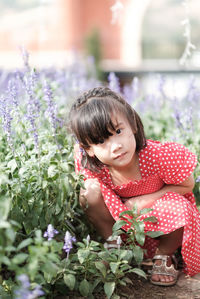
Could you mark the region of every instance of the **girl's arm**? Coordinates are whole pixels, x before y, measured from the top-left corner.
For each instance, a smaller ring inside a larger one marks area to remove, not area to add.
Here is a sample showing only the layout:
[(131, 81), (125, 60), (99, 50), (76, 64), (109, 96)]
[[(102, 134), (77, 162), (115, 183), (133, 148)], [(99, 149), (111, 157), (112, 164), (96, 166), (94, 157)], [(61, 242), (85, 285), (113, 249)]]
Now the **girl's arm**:
[(149, 208), (153, 205), (156, 200), (162, 197), (165, 193), (170, 192), (174, 192), (183, 195), (192, 191), (194, 187), (195, 183), (193, 176), (194, 175), (190, 175), (185, 181), (177, 185), (165, 185), (164, 187), (157, 191), (153, 193), (143, 195), (134, 197), (128, 199), (124, 199), (124, 203), (125, 205), (128, 209), (132, 209), (136, 203), (138, 209), (138, 213), (141, 209), (145, 208)]

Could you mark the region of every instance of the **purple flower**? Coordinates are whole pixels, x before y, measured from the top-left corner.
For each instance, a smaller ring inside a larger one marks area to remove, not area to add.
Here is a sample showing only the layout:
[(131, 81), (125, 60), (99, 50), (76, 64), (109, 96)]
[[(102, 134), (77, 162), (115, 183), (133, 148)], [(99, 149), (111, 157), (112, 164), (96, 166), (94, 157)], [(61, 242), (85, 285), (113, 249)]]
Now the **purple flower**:
[(199, 183), (200, 181), (200, 177), (199, 175), (196, 179), (196, 182)]
[(8, 105), (8, 99), (6, 98), (0, 98), (0, 115), (3, 129), (7, 137), (7, 140), (10, 147), (13, 148), (12, 140), (11, 135), (12, 134), (11, 127), (12, 118), (11, 113), (11, 109)]
[(160, 75), (159, 74), (157, 81), (157, 88), (161, 96), (162, 94), (163, 98), (165, 98), (164, 85), (165, 87), (166, 80), (164, 76)]
[(174, 115), (176, 122), (176, 126), (180, 129), (184, 128), (183, 127), (182, 120), (181, 121), (182, 117), (181, 112), (175, 107), (174, 111)]
[(17, 108), (19, 103), (18, 102), (17, 96), (18, 94), (17, 86), (15, 81), (13, 80), (9, 80), (8, 83), (7, 89), (7, 93), (11, 100), (11, 104), (16, 108)]
[(22, 274), (17, 277), (18, 282), (19, 280), (21, 284), (21, 287), (17, 290), (15, 292), (15, 299), (35, 299), (43, 295), (44, 295), (44, 293), (41, 289), (41, 287), (40, 285), (36, 285), (36, 287), (32, 290), (30, 290), (30, 284), (28, 276), (26, 274)]
[(114, 72), (111, 72), (108, 77), (109, 84), (108, 87), (115, 92), (120, 93), (120, 86), (119, 79), (115, 74)]
[(48, 237), (48, 241), (52, 240), (55, 234), (56, 234), (60, 233), (55, 229), (54, 228), (52, 225), (53, 224), (49, 224), (47, 228), (47, 231), (43, 233), (45, 234), (42, 236), (47, 237)]
[(53, 100), (53, 94), (50, 86), (45, 80), (44, 85), (44, 98), (47, 104), (47, 107), (46, 114), (49, 118), (51, 124), (54, 130), (54, 134), (55, 136), (56, 132), (57, 125), (59, 121), (56, 116), (57, 114), (57, 107), (54, 101)]
[(35, 90), (37, 77), (38, 77), (36, 73), (32, 70), (29, 75), (25, 76), (23, 79), (24, 84), (26, 92), (28, 95), (27, 111), (25, 116), (28, 121), (29, 121), (30, 127), (28, 131), (29, 132), (31, 132), (33, 136), (36, 148), (38, 148), (38, 135), (36, 121), (39, 116), (40, 106), (39, 100), (38, 99), (35, 94)]
[(69, 231), (67, 231), (65, 235), (64, 241), (64, 245), (63, 248), (66, 253), (67, 253), (67, 258), (68, 256), (70, 251), (73, 247), (73, 242), (76, 242), (76, 238), (71, 235)]
[(124, 86), (123, 91), (124, 96), (127, 102), (131, 105), (136, 98), (138, 97), (139, 93), (139, 81), (137, 77), (133, 77), (135, 78), (133, 79), (131, 84), (127, 85)]

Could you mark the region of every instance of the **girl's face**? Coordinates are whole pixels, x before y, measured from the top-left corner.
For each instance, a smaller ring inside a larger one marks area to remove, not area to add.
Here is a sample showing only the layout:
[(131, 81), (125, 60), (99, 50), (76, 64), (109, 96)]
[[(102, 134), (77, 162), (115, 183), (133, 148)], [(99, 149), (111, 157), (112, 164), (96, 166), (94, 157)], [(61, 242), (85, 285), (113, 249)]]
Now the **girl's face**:
[(128, 121), (125, 116), (119, 114), (117, 117), (111, 117), (113, 125), (114, 123), (115, 130), (111, 131), (113, 135), (104, 140), (102, 139), (101, 143), (97, 144), (90, 144), (90, 148), (86, 150), (89, 156), (92, 157), (96, 156), (102, 163), (110, 167), (119, 171), (123, 170), (127, 167), (131, 166), (135, 158), (136, 144), (135, 137), (131, 127)]

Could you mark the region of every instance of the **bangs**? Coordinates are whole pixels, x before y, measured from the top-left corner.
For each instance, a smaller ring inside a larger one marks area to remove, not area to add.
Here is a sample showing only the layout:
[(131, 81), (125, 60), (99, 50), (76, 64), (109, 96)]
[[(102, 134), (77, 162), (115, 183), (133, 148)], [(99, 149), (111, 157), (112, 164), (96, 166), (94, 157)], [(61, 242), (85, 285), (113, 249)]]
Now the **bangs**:
[(79, 134), (78, 138), (81, 143), (87, 148), (90, 144), (97, 144), (102, 143), (106, 139), (113, 135), (111, 132), (115, 130), (115, 126), (111, 119), (112, 116), (119, 112), (122, 105), (119, 103), (114, 102), (114, 104), (112, 99), (107, 100), (101, 99), (101, 100), (93, 98), (88, 103), (86, 110), (84, 106), (78, 117), (77, 127), (77, 131)]

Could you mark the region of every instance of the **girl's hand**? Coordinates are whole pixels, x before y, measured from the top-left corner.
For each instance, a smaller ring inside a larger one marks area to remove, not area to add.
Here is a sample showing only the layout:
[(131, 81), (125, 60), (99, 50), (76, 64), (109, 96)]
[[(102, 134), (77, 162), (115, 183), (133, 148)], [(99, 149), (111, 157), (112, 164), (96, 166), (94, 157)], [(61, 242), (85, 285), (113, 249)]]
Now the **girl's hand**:
[(130, 198), (122, 198), (122, 201), (128, 209), (132, 209), (136, 203), (138, 209), (138, 213), (141, 209), (146, 208), (151, 208), (155, 201), (163, 196), (168, 192), (174, 192), (183, 195), (187, 193), (191, 192), (194, 186), (194, 180), (193, 175), (190, 175), (186, 180), (178, 185), (164, 185), (164, 187), (157, 191), (153, 193), (143, 195)]
[(123, 198), (122, 201), (123, 201), (125, 206), (130, 210), (136, 205), (139, 213), (142, 209), (146, 208), (150, 208), (153, 204), (155, 200), (153, 200), (153, 196), (150, 195), (152, 194), (146, 194), (148, 195), (143, 195), (130, 198)]

